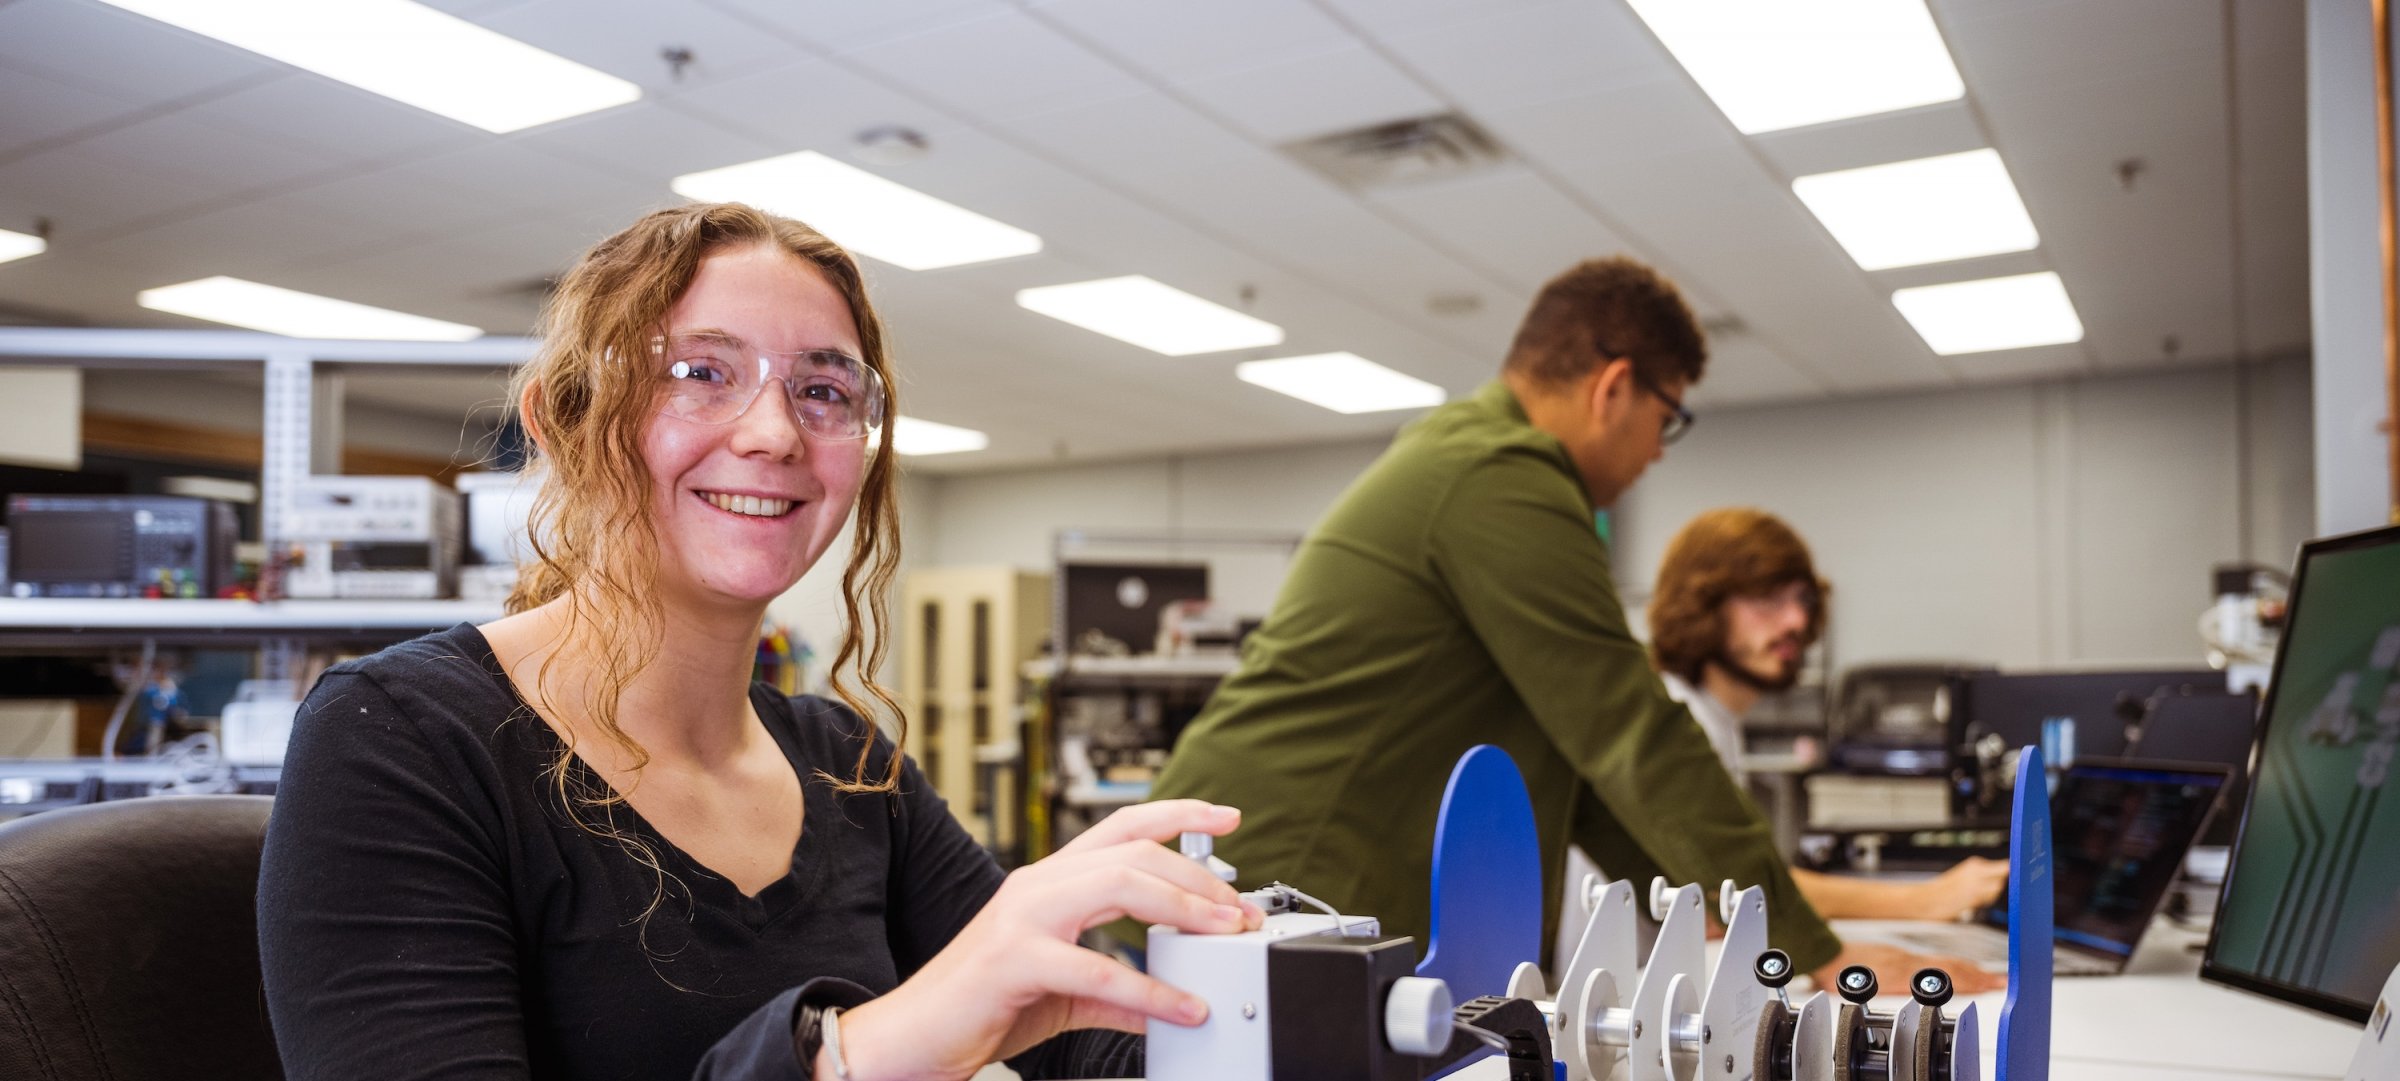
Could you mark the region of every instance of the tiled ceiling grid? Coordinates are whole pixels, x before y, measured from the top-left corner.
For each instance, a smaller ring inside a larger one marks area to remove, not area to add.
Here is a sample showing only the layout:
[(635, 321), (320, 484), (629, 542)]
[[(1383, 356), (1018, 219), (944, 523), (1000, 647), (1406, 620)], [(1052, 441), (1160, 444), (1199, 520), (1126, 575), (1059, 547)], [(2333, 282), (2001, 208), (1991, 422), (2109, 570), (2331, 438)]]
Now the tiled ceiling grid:
[[(849, 157), (859, 130), (898, 123), (925, 133), (933, 151), (885, 176), (1044, 236), (1039, 256), (915, 273), (869, 261), (879, 305), (900, 349), (908, 413), (990, 432), (991, 450), (912, 466), (937, 471), (1348, 438), (1391, 431), (1406, 414), (1338, 415), (1234, 380), (1238, 360), (1347, 349), (1463, 394), (1487, 376), (1534, 287), (1576, 258), (1626, 249), (1673, 273), (1720, 331), (1696, 406), (1717, 407), (2288, 353), (2307, 344), (2304, 108), (2298, 7), (2278, 0), (1932, 0), (1969, 91), (1966, 101), (1751, 138), (1737, 134), (1621, 0), (491, 0), (441, 0), (433, 5), (643, 85), (643, 102), (506, 136), (488, 134), (88, 0), (0, 1), (0, 229), (54, 222), (50, 254), (0, 266), (0, 310), (15, 321), (192, 327), (133, 305), (136, 290), (220, 272), (513, 333), (528, 329), (544, 281), (594, 238), (671, 199), (671, 176), (803, 148)], [(1790, 194), (1794, 175), (1983, 146), (1999, 148), (2043, 237), (2036, 251), (1945, 266), (1861, 272)], [(1283, 347), (1165, 359), (1016, 308), (1017, 288), (1138, 272), (1286, 326)], [(2060, 272), (2088, 330), (2080, 345), (1935, 357), (1887, 302), (1896, 287), (2038, 269)], [(1277, 149), (1300, 137), (1439, 111), (1460, 111), (1495, 134), (1514, 160), (1460, 180), (1351, 193)], [(484, 396), (470, 385), (451, 403), (414, 384), (392, 402), (438, 412)], [(1470, 312), (1436, 315), (1434, 297), (1474, 297)], [(679, 74), (658, 56), (669, 45), (694, 55)]]

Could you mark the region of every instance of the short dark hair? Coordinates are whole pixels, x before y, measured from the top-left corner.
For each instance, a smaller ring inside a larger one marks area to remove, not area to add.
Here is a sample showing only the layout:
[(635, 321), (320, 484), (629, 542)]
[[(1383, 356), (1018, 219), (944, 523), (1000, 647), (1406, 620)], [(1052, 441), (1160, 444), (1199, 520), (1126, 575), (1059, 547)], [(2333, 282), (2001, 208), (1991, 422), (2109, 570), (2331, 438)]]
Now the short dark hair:
[(1671, 281), (1646, 264), (1622, 255), (1584, 261), (1549, 280), (1533, 300), (1502, 366), (1549, 389), (1570, 386), (1612, 358), (1629, 357), (1638, 375), (1659, 386), (1679, 379), (1687, 385), (1701, 380), (1707, 356), (1705, 337), (1686, 301)]
[(1661, 562), (1656, 587), (1646, 609), (1656, 667), (1697, 685), (1705, 665), (1725, 648), (1724, 602), (1733, 597), (1767, 594), (1794, 582), (1809, 582), (1814, 593), (1802, 646), (1813, 644), (1823, 632), (1828, 584), (1818, 577), (1806, 545), (1786, 523), (1763, 510), (1743, 507), (1706, 511), (1689, 522), (1673, 537)]

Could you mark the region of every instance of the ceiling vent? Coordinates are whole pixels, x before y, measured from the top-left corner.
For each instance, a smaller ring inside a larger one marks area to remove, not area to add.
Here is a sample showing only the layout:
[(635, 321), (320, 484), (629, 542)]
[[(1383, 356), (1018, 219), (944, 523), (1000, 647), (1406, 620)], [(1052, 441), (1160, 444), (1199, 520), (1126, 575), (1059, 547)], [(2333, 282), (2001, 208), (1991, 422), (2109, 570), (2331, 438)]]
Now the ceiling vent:
[(1297, 160), (1348, 189), (1360, 191), (1460, 177), (1488, 170), (1510, 160), (1507, 151), (1488, 133), (1462, 115), (1442, 114), (1379, 124), (1284, 145), (1283, 149)]

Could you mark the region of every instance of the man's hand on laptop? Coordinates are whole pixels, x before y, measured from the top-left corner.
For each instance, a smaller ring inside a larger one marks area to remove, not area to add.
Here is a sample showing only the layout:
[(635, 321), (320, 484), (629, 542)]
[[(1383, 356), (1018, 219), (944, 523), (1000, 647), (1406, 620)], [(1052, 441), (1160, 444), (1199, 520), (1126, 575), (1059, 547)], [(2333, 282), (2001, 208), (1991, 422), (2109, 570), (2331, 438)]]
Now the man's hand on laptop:
[(2005, 974), (1990, 972), (1965, 959), (1917, 954), (1893, 945), (1870, 942), (1847, 942), (1833, 961), (1811, 974), (1820, 989), (1832, 990), (1840, 970), (1852, 965), (1865, 965), (1875, 972), (1879, 986), (1885, 994), (1905, 994), (1910, 981), (1920, 969), (1937, 967), (1950, 975), (1957, 995), (1962, 997), (2001, 989), (2006, 986)]
[(2007, 861), (1976, 857), (1968, 857), (1935, 877), (1909, 886), (1912, 895), (1909, 900), (1910, 918), (1953, 922), (1995, 903), (2005, 889), (2009, 867)]

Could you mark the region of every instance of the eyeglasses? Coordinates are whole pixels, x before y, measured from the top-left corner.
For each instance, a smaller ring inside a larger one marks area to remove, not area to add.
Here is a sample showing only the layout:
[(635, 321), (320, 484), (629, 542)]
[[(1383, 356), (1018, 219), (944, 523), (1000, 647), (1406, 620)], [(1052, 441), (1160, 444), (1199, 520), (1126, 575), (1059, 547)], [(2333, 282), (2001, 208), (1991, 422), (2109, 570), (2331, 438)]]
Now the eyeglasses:
[(655, 336), (650, 351), (665, 383), (660, 411), (680, 419), (711, 425), (728, 423), (745, 414), (770, 382), (780, 382), (796, 419), (809, 436), (828, 441), (860, 440), (882, 428), (889, 398), (880, 374), (864, 362), (833, 350), (779, 352), (755, 349), (736, 337), (712, 333), (686, 333)]
[(1642, 374), (1638, 366), (1634, 366), (1630, 354), (1613, 349), (1606, 341), (1595, 340), (1593, 344), (1605, 362), (1618, 358), (1626, 360), (1637, 384), (1670, 408), (1670, 415), (1662, 420), (1660, 437), (1662, 445), (1674, 443), (1688, 431), (1695, 421), (1694, 414), (1678, 399), (1670, 396), (1654, 382)]
[(1668, 395), (1665, 391), (1635, 370), (1633, 377), (1638, 385), (1656, 397), (1670, 409), (1669, 415), (1662, 420), (1660, 438), (1662, 445), (1674, 443), (1686, 433), (1695, 422), (1695, 415), (1677, 399)]

